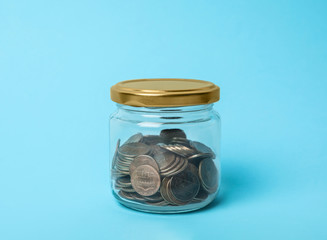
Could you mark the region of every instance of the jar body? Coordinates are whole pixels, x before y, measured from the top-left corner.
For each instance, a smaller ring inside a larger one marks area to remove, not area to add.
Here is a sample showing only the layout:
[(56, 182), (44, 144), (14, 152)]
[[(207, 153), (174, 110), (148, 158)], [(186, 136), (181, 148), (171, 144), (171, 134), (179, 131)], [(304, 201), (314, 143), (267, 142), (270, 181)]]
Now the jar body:
[(156, 108), (134, 107), (117, 104), (117, 111), (110, 117), (110, 149), (111, 185), (113, 194), (120, 203), (130, 208), (142, 211), (161, 213), (174, 213), (192, 211), (204, 207), (214, 200), (219, 190), (221, 177), (220, 164), (220, 117), (213, 109), (213, 104), (182, 107), (164, 107)]

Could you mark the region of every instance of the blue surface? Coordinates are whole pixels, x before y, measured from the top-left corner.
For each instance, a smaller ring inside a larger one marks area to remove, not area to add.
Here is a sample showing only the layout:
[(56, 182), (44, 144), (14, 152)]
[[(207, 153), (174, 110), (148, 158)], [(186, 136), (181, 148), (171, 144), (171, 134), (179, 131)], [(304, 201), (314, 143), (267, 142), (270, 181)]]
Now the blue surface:
[[(0, 240), (25, 239), (215, 239), (327, 239), (327, 159), (326, 155), (327, 117), (327, 26), (326, 1), (61, 1), (1, 1), (0, 6)], [(223, 182), (221, 195), (210, 207), (193, 213), (174, 215), (159, 215), (136, 212), (125, 208), (116, 203), (109, 191), (108, 150), (108, 118), (115, 106), (109, 99), (109, 86), (121, 80), (148, 77), (175, 77), (204, 79), (212, 81), (221, 87), (221, 101), (215, 106), (222, 116), (222, 160)]]

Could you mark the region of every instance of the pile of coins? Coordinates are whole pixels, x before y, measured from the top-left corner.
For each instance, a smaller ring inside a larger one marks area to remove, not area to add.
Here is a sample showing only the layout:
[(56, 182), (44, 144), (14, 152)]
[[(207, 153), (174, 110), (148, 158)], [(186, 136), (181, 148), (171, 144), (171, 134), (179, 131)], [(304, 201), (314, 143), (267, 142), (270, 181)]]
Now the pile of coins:
[(218, 186), (218, 171), (213, 160), (216, 157), (213, 151), (205, 144), (187, 139), (185, 132), (180, 129), (164, 129), (157, 135), (144, 135), (138, 133), (130, 137), (124, 144), (120, 145), (120, 140), (118, 140), (115, 153), (112, 162), (112, 175), (114, 186), (120, 197), (129, 200), (140, 202), (151, 205), (161, 206), (174, 205), (183, 205), (191, 203), (198, 203), (205, 200), (209, 194), (216, 193)]

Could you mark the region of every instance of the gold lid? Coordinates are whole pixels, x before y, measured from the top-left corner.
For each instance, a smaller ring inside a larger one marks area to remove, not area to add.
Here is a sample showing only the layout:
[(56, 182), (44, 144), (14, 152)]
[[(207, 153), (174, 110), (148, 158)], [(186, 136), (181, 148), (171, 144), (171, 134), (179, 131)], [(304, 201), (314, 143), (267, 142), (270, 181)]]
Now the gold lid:
[(159, 78), (161, 79), (139, 79), (123, 81), (118, 83), (111, 87), (111, 99), (115, 102), (126, 105), (141, 107), (170, 107), (185, 106), (209, 104), (218, 101), (220, 97), (220, 88), (211, 82), (200, 80), (188, 79)]

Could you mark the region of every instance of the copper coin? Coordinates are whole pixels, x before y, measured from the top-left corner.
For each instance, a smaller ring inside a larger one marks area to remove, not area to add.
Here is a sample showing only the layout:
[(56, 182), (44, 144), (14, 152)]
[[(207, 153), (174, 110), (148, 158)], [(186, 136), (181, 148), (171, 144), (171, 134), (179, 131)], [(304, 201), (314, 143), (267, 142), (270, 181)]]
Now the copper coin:
[(151, 166), (159, 172), (159, 168), (157, 163), (151, 156), (147, 155), (140, 155), (134, 158), (134, 159), (129, 166), (129, 172), (131, 176), (133, 172), (138, 166), (145, 165), (149, 165)]
[(202, 160), (199, 165), (199, 174), (200, 180), (204, 189), (208, 191), (209, 193), (213, 193), (217, 190), (218, 186), (218, 171), (213, 161), (212, 160), (207, 158), (207, 159)]
[(158, 190), (160, 186), (160, 176), (157, 170), (152, 167), (153, 166), (147, 165), (141, 165), (136, 168), (133, 172), (131, 176), (131, 181), (132, 185), (136, 192), (143, 196), (150, 196), (156, 193)]

